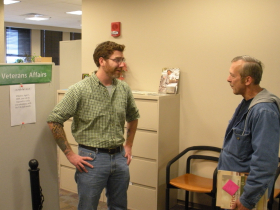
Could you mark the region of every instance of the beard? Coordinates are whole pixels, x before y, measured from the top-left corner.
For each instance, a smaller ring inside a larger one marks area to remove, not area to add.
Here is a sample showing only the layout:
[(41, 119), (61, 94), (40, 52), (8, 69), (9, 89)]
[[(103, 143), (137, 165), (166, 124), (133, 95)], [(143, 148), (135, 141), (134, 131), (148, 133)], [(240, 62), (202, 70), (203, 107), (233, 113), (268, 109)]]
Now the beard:
[(115, 71), (115, 78), (119, 78), (120, 77), (123, 70), (121, 68), (117, 68)]
[(118, 67), (116, 68), (112, 68), (108, 69), (105, 71), (108, 76), (113, 79), (113, 78), (117, 78), (116, 79), (120, 77), (123, 70), (121, 70), (123, 69)]

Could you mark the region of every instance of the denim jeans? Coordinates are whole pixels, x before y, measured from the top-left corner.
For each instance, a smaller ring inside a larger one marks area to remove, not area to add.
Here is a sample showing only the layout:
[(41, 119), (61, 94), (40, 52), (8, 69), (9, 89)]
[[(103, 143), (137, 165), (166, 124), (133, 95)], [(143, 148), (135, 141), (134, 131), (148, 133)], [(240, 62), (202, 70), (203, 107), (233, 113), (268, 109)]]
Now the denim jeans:
[(97, 210), (97, 208), (102, 190), (106, 188), (107, 205), (109, 210), (127, 210), (127, 191), (129, 184), (130, 177), (129, 172), (129, 167), (127, 164), (127, 158), (124, 157), (125, 153), (124, 149), (119, 153), (111, 155), (107, 153), (97, 152), (92, 151), (84, 148), (79, 147), (79, 155), (93, 158), (93, 161), (87, 161), (95, 168), (90, 168), (86, 166), (88, 173), (76, 171), (75, 177), (78, 187), (79, 202), (78, 206), (78, 210)]

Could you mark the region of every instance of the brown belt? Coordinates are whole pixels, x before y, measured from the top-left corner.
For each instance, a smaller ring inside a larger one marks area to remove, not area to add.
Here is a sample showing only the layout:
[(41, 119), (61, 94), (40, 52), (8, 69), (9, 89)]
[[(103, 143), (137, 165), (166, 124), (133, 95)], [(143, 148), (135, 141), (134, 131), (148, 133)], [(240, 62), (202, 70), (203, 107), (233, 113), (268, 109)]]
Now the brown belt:
[(113, 154), (118, 153), (122, 151), (122, 146), (121, 146), (114, 148), (99, 148), (88, 146), (84, 146), (86, 145), (79, 144), (79, 146), (86, 149), (91, 150), (95, 152), (100, 152), (104, 153)]

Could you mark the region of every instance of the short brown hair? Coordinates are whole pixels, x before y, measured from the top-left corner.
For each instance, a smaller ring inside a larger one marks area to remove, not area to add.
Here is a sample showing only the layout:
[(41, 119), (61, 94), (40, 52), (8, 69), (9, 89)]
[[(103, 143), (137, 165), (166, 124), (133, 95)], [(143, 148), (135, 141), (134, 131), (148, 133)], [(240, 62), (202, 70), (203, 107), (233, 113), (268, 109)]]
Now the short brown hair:
[(241, 78), (244, 79), (248, 76), (252, 77), (254, 80), (254, 84), (257, 85), (259, 84), (262, 78), (263, 69), (263, 65), (262, 62), (255, 58), (247, 55), (242, 55), (244, 56), (238, 56), (234, 58), (233, 59), (231, 62), (235, 62), (239, 60), (243, 60), (245, 63), (239, 73), (240, 73)]
[(107, 59), (113, 54), (114, 51), (118, 51), (123, 52), (125, 47), (125, 45), (121, 45), (114, 42), (109, 41), (105, 41), (107, 42), (100, 43), (96, 48), (93, 54), (93, 59), (97, 67), (101, 66), (100, 65), (99, 60), (100, 57), (104, 57), (102, 58)]

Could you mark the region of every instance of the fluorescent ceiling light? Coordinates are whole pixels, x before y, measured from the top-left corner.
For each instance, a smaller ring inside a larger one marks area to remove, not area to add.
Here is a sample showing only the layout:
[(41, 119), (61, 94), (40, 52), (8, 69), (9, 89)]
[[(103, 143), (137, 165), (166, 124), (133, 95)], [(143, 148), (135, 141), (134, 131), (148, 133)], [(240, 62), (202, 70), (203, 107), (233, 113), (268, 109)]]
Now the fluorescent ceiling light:
[(17, 3), (21, 2), (20, 1), (10, 0), (4, 0), (4, 5), (12, 4)]
[(25, 18), (25, 20), (32, 20), (37, 21), (48, 20), (51, 18), (49, 17), (27, 17), (29, 18)]
[(37, 21), (47, 20), (51, 18), (50, 17), (44, 16), (40, 14), (32, 13), (30, 13), (24, 16), (28, 16), (24, 19), (26, 20), (30, 20)]
[(80, 11), (65, 12), (68, 14), (78, 15), (82, 15), (82, 11), (78, 10)]

